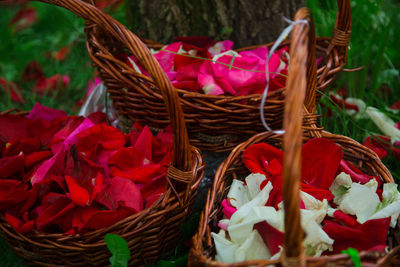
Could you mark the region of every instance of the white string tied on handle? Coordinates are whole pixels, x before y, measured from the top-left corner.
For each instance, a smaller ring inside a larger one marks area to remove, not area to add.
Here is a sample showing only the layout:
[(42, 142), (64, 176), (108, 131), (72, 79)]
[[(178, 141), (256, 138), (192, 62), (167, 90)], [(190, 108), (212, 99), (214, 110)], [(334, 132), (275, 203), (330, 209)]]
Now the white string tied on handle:
[[(260, 105), (260, 118), (263, 125), (268, 131), (272, 131), (272, 130), (268, 125), (265, 120), (264, 109), (265, 103), (268, 93), (270, 81), (269, 72), (269, 62), (272, 55), (280, 44), (287, 38), (289, 34), (292, 30), (294, 25), (299, 24), (303, 24), (303, 23), (309, 26), (309, 25), (308, 21), (304, 19), (293, 21), (290, 20), (284, 17), (282, 19), (289, 23), (289, 27), (288, 25), (282, 32), (275, 42), (268, 54), (268, 56), (266, 62), (266, 86), (263, 93)], [(282, 134), (286, 131), (282, 130), (274, 130), (273, 132), (277, 134)]]

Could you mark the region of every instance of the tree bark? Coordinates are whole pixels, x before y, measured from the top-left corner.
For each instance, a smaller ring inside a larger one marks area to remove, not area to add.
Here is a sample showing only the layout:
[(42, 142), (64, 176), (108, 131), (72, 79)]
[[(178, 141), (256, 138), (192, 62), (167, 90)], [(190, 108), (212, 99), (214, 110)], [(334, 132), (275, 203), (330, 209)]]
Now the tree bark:
[(287, 24), (282, 18), (283, 16), (292, 19), (296, 10), (303, 5), (303, 0), (188, 0), (127, 0), (128, 18), (132, 30), (141, 37), (164, 43), (170, 43), (178, 36), (209, 36), (215, 39), (229, 39), (234, 41), (236, 48), (252, 45), (261, 44), (273, 41), (277, 38), (282, 30)]

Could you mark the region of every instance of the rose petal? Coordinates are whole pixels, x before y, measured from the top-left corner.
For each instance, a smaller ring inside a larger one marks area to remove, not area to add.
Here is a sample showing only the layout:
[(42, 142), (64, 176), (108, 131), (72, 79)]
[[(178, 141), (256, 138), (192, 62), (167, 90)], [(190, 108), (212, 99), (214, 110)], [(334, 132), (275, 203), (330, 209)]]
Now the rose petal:
[(88, 191), (79, 185), (75, 178), (70, 176), (65, 176), (65, 180), (68, 187), (69, 193), (69, 197), (73, 202), (82, 207), (83, 207), (90, 204), (89, 199), (90, 201), (90, 195)]
[(24, 171), (24, 162), (25, 158), (23, 153), (20, 154), (15, 156), (13, 156), (0, 158), (0, 178), (8, 178)]
[(239, 208), (250, 201), (250, 197), (247, 186), (245, 186), (243, 182), (235, 179), (236, 180), (233, 180), (229, 191), (227, 196), (231, 205), (237, 209)]
[(106, 185), (102, 192), (97, 195), (96, 201), (100, 202), (110, 210), (116, 210), (120, 206), (128, 207), (137, 212), (141, 211), (143, 208), (143, 201), (142, 196), (140, 190), (135, 183), (128, 179), (120, 177), (113, 177), (108, 185)]
[(321, 189), (329, 189), (333, 181), (343, 155), (341, 148), (332, 141), (322, 138), (315, 138), (310, 140), (302, 146), (302, 181), (306, 183)]
[(248, 147), (243, 153), (243, 162), (248, 169), (253, 173), (267, 174), (266, 169), (270, 162), (275, 159), (279, 161), (279, 162), (283, 162), (283, 152), (280, 150), (268, 144), (264, 143), (260, 143)]
[(375, 182), (376, 187), (374, 188), (369, 187), (368, 184), (362, 185), (357, 183), (353, 183), (349, 190), (343, 197), (343, 199), (340, 204), (338, 208), (348, 214), (357, 216), (357, 222), (363, 223), (367, 221), (375, 212), (380, 200), (376, 192), (377, 183), (375, 180), (371, 180), (369, 183)]
[(29, 27), (37, 21), (37, 18), (36, 9), (32, 8), (23, 8), (18, 11), (10, 21), (9, 24), (10, 27), (13, 27), (13, 31), (14, 33), (22, 30)]
[(230, 205), (226, 199), (224, 199), (221, 204), (222, 208), (222, 211), (225, 216), (229, 219), (231, 218), (233, 214), (238, 210), (236, 209)]
[(66, 112), (62, 110), (52, 109), (42, 105), (40, 103), (36, 102), (34, 106), (30, 112), (27, 116), (27, 118), (32, 119), (30, 120), (43, 119), (49, 121), (51, 121), (58, 118), (62, 118), (67, 116)]
[(14, 82), (5, 80), (4, 78), (0, 78), (0, 86), (10, 98), (11, 100), (15, 102), (20, 103), (24, 102), (22, 91), (18, 85)]
[(5, 219), (9, 225), (10, 224), (18, 233), (23, 234), (24, 234), (34, 229), (34, 221), (31, 221), (33, 220), (24, 223), (17, 218), (7, 213), (5, 213)]
[(358, 226), (357, 228), (345, 226), (329, 220), (325, 220), (324, 224), (323, 229), (329, 236), (331, 238), (335, 240), (333, 244), (333, 249), (332, 253), (335, 254), (347, 249), (351, 247), (360, 251), (364, 250), (368, 250), (374, 248), (379, 248), (384, 249), (386, 246), (387, 233), (389, 229), (390, 218), (386, 218), (380, 219), (366, 221), (365, 223)]

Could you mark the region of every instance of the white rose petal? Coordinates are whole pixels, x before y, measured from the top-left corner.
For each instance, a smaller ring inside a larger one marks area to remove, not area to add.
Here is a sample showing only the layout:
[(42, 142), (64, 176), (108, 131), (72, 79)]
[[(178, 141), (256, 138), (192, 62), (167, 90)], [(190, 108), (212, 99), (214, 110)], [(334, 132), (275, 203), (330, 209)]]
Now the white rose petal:
[(245, 187), (243, 182), (236, 179), (232, 181), (232, 186), (231, 184), (230, 190), (227, 196), (230, 201), (230, 204), (234, 207), (238, 209), (239, 208), (246, 203), (248, 203), (250, 199), (248, 190), (246, 186)]
[(230, 224), (235, 224), (239, 223), (247, 216), (250, 211), (252, 207), (263, 206), (265, 205), (268, 200), (270, 191), (272, 190), (272, 186), (271, 182), (268, 182), (266, 186), (262, 189), (258, 195), (257, 195), (250, 201), (241, 206), (238, 209), (232, 216), (230, 220)]
[(241, 57), (241, 56), (238, 52), (231, 50), (227, 50), (229, 51), (226, 51), (222, 53), (215, 55), (212, 59), (213, 63), (215, 64), (216, 61), (221, 57), (225, 56), (225, 55), (237, 57)]
[(374, 213), (380, 201), (378, 195), (372, 190), (375, 188), (374, 181), (365, 185), (362, 185), (357, 183), (353, 183), (351, 187), (347, 193), (343, 197), (343, 199), (338, 208), (344, 212), (351, 215), (356, 215), (358, 223), (363, 223), (369, 219)]
[(225, 231), (223, 230), (222, 230), (218, 233), (220, 234), (212, 233), (211, 234), (213, 238), (217, 253), (216, 258), (217, 261), (228, 263), (232, 263), (235, 262), (235, 255), (237, 250), (239, 246), (230, 241), (226, 239)]
[(391, 183), (385, 183), (383, 186), (382, 198), (382, 202), (378, 209), (378, 211), (369, 219), (377, 219), (382, 218), (391, 217), (391, 227), (395, 227), (400, 213), (400, 194), (398, 190), (397, 189), (397, 184)]
[(260, 188), (261, 183), (266, 179), (265, 175), (257, 173), (258, 174), (251, 174), (248, 176), (245, 179), (249, 194), (251, 199), (252, 199), (261, 191)]
[(267, 207), (263, 206), (261, 207), (252, 207), (244, 219), (239, 222), (235, 223), (231, 220), (228, 226), (228, 230), (230, 237), (233, 242), (241, 244), (247, 239), (253, 230), (254, 224), (265, 221), (275, 228), (279, 230), (279, 231), (283, 231), (283, 212), (278, 212), (272, 207)]
[(327, 213), (327, 202), (324, 198), (324, 208), (316, 210), (301, 210), (301, 224), (306, 234), (306, 236), (303, 242), (306, 249), (306, 255), (311, 256), (320, 256), (324, 251), (332, 249), (332, 245), (334, 240), (330, 238), (323, 230), (320, 225), (320, 224), (325, 217)]
[(378, 183), (375, 178), (373, 179), (372, 179), (363, 185), (365, 186), (371, 190), (372, 192), (376, 192), (378, 187)]
[(340, 205), (341, 201), (342, 201), (345, 194), (351, 186), (352, 184), (351, 176), (343, 172), (342, 172), (338, 175), (337, 175), (329, 189), (332, 192), (334, 196), (334, 203), (338, 205)]
[(244, 243), (242, 243), (236, 252), (236, 262), (251, 260), (268, 259), (272, 256), (271, 255), (269, 250), (263, 241), (257, 230), (253, 230)]
[(383, 185), (383, 189), (382, 196), (383, 200), (387, 203), (392, 203), (395, 201), (400, 200), (400, 194), (398, 190), (397, 189), (397, 184), (391, 183), (386, 183)]
[(357, 106), (359, 110), (358, 111), (354, 110), (347, 109), (346, 112), (348, 114), (351, 116), (355, 116), (356, 119), (367, 118), (367, 116), (365, 113), (366, 107), (367, 107), (364, 101), (360, 99), (354, 98), (350, 98), (350, 97), (345, 99), (345, 102), (349, 104), (355, 105)]
[(384, 208), (380, 210), (374, 214), (369, 218), (369, 220), (376, 219), (391, 217), (391, 227), (395, 227), (396, 225), (396, 223), (400, 213), (400, 201), (397, 201), (390, 204)]
[(400, 130), (395, 127), (395, 123), (388, 117), (377, 109), (373, 107), (369, 107), (365, 110), (367, 114), (380, 130), (386, 135), (390, 136), (393, 143), (399, 141), (400, 141)]
[(128, 58), (129, 62), (132, 64), (133, 68), (137, 73), (142, 74), (141, 70), (140, 69), (136, 63), (129, 57)]

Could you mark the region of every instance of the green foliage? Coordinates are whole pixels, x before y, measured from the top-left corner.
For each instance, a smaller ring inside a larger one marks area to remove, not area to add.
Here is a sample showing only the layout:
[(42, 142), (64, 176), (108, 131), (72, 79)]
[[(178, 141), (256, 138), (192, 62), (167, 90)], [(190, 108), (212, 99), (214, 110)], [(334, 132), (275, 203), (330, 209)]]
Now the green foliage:
[[(362, 71), (352, 72), (344, 72), (340, 74), (335, 82), (327, 92), (341, 88), (347, 89), (350, 97), (362, 99), (369, 106), (373, 106), (384, 112), (395, 121), (400, 121), (400, 115), (387, 111), (388, 107), (400, 99), (400, 78), (399, 74), (400, 66), (400, 50), (398, 49), (399, 31), (397, 26), (400, 22), (400, 3), (395, 0), (351, 0), (352, 32), (348, 55), (348, 62), (346, 68), (355, 68), (363, 66)], [(324, 96), (321, 100), (321, 105), (318, 106), (318, 113), (321, 114), (320, 124), (327, 130), (334, 133), (348, 136), (359, 142), (363, 141), (366, 136), (382, 134), (370, 119), (357, 120), (346, 114), (343, 109), (330, 101), (329, 97)], [(318, 36), (331, 36), (336, 17), (337, 5), (336, 0), (323, 1), (315, 0), (307, 0), (307, 5), (311, 9), (314, 19)], [(390, 170), (395, 179), (400, 179), (400, 166), (394, 156), (390, 155), (382, 161)], [(332, 112), (328, 117), (329, 108)]]
[(22, 259), (16, 256), (8, 245), (5, 240), (0, 237), (0, 252), (1, 250), (0, 257), (0, 263), (2, 267), (23, 267), (27, 266)]
[(126, 241), (121, 237), (117, 235), (113, 234), (106, 234), (105, 239), (108, 248), (112, 254), (110, 258), (111, 267), (126, 267), (130, 258), (130, 253), (128, 245)]
[(340, 253), (344, 254), (348, 254), (352, 260), (354, 264), (355, 267), (361, 267), (361, 261), (359, 257), (359, 254), (357, 250), (353, 248), (349, 248), (346, 250), (344, 250)]

